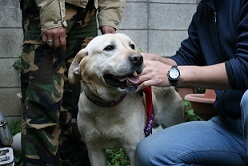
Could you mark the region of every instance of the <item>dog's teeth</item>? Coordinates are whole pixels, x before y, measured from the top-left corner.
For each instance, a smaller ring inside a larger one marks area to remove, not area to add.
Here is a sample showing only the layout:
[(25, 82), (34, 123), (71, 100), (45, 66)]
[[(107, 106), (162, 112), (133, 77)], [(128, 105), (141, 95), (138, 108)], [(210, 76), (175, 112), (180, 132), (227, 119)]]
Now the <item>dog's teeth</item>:
[(138, 77), (138, 75), (136, 71), (133, 73), (134, 78), (135, 77)]

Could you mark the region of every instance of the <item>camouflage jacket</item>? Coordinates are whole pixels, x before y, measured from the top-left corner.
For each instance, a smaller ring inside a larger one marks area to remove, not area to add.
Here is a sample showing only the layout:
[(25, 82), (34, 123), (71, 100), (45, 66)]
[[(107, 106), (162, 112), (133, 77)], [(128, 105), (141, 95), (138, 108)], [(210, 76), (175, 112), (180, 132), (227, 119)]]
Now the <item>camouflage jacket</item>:
[[(79, 7), (85, 8), (89, 0), (35, 0), (35, 2), (38, 7), (40, 11), (41, 29), (42, 30), (44, 30), (58, 27), (65, 26), (67, 25), (65, 19), (65, 3), (69, 3)], [(125, 0), (94, 0), (94, 4), (96, 8), (98, 11), (98, 15), (99, 27), (104, 26), (110, 26), (116, 28), (114, 29), (118, 29), (122, 18), (122, 16)]]

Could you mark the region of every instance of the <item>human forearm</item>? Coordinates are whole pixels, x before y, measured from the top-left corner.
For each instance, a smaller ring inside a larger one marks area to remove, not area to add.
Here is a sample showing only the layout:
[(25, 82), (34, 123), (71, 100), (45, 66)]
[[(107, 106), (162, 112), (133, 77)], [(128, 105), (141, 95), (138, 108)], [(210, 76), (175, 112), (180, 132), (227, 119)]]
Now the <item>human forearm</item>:
[(230, 86), (227, 75), (224, 63), (214, 65), (210, 66), (180, 66), (178, 67), (180, 71), (181, 75), (177, 85), (180, 87), (198, 87), (202, 88), (219, 89), (225, 89), (230, 88)]
[[(222, 63), (220, 64), (209, 66), (178, 66), (178, 67), (180, 71), (180, 77), (178, 83), (178, 87), (197, 87), (213, 89), (225, 89), (230, 88), (230, 85), (227, 77), (225, 65), (226, 64)], [(145, 66), (140, 76), (139, 77), (140, 81), (139, 84), (139, 89), (142, 89), (148, 86), (171, 86), (170, 82), (169, 82), (167, 74), (172, 65), (176, 64), (175, 63), (174, 61), (167, 58), (162, 59), (158, 57), (157, 58), (159, 59), (148, 60), (146, 56), (145, 58), (144, 65)], [(157, 56), (153, 57), (154, 58)]]

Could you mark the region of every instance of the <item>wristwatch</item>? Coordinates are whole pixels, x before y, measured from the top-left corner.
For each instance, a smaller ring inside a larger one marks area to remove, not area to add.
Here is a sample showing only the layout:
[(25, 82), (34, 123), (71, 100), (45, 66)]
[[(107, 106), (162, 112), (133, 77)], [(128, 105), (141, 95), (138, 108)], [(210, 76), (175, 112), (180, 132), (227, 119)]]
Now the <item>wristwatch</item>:
[(180, 77), (180, 72), (177, 66), (172, 66), (169, 70), (167, 74), (168, 78), (169, 81), (172, 86), (177, 86), (177, 83)]

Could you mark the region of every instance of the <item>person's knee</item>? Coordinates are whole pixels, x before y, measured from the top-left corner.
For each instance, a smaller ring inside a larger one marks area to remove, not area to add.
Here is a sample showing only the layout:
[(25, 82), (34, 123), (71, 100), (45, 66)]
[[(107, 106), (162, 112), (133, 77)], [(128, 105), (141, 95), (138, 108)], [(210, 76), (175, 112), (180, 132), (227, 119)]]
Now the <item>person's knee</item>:
[(248, 90), (247, 90), (242, 97), (241, 103), (241, 107), (244, 108), (248, 109)]
[(152, 148), (149, 148), (149, 145), (147, 145), (147, 141), (145, 140), (141, 141), (137, 146), (136, 151), (136, 165), (138, 166), (142, 166), (151, 165), (150, 160), (152, 158), (152, 154), (153, 154), (151, 151)]
[(245, 122), (247, 120), (244, 120), (248, 118), (248, 90), (247, 90), (242, 97), (240, 104), (242, 117), (242, 118)]

